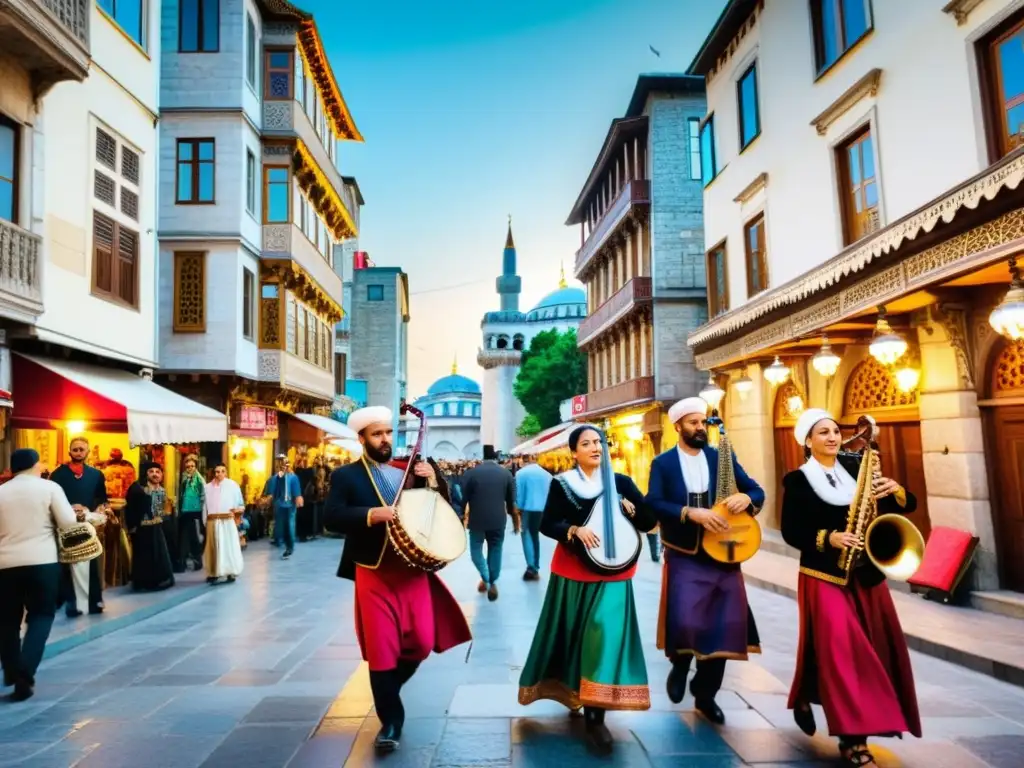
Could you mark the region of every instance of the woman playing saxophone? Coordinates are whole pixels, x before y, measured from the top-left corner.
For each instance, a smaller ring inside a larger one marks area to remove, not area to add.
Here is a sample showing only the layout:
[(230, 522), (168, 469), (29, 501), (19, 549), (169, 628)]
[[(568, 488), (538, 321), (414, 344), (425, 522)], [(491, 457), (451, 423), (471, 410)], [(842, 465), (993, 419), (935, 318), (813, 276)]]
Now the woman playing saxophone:
[[(825, 410), (813, 409), (803, 412), (795, 428), (796, 441), (805, 447), (806, 464), (785, 476), (781, 523), (783, 539), (801, 552), (798, 597), (800, 616), (800, 633), (796, 669), (788, 702), (798, 726), (810, 736), (816, 729), (811, 703), (823, 706), (830, 734), (838, 736), (842, 758), (849, 766), (876, 766), (866, 742), (869, 736), (899, 736), (906, 731), (920, 738), (921, 725), (908, 649), (883, 573), (863, 553), (863, 533), (877, 504), (877, 513), (909, 514), (917, 508), (915, 496), (890, 479), (861, 472), (857, 457), (840, 454), (842, 439), (838, 424)], [(877, 459), (866, 450), (863, 462)]]

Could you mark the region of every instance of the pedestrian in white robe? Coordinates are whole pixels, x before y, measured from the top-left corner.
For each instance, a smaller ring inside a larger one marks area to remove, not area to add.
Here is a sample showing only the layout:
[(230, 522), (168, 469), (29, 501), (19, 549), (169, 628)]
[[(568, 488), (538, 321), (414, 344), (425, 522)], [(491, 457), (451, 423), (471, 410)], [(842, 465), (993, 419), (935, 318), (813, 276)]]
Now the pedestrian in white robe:
[(208, 583), (214, 584), (222, 577), (226, 577), (228, 582), (233, 582), (243, 571), (243, 559), (235, 513), (244, 511), (245, 505), (241, 490), (237, 483), (227, 477), (227, 470), (225, 464), (217, 464), (214, 479), (206, 488), (204, 515), (206, 538), (204, 562)]

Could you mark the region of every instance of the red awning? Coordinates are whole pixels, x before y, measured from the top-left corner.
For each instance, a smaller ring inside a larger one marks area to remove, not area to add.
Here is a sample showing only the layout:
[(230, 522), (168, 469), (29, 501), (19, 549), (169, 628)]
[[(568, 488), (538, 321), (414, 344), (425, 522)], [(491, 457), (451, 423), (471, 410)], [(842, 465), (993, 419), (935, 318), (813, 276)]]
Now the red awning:
[(127, 432), (131, 445), (178, 444), (227, 441), (227, 420), (225, 415), (166, 389), (146, 379), (122, 370), (17, 354), (12, 361), (14, 389), (18, 394), (18, 404), (12, 415), (12, 427), (48, 430), (67, 422), (80, 421), (87, 430), (101, 432)]

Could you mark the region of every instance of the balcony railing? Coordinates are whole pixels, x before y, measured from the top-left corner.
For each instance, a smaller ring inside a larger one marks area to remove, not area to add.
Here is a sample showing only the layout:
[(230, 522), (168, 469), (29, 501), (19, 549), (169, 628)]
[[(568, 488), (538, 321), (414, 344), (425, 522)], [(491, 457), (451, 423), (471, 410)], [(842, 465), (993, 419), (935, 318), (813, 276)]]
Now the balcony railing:
[(588, 238), (576, 253), (575, 273), (578, 278), (590, 261), (601, 249), (628, 213), (634, 206), (650, 204), (650, 183), (646, 180), (630, 180), (620, 191), (618, 195), (600, 219)]
[(40, 237), (4, 220), (0, 220), (0, 314), (16, 317), (20, 319), (34, 319), (43, 312), (40, 264), (42, 241)]
[(90, 55), (89, 19), (94, 0), (1, 0), (0, 5), (0, 26), (2, 30), (3, 48), (20, 65), (34, 74), (37, 95), (43, 95), (52, 84), (68, 80), (82, 81), (88, 74)]
[(287, 389), (328, 402), (334, 401), (334, 377), (333, 373), (300, 359), (290, 353), (280, 350), (269, 350), (261, 349), (258, 353), (258, 377), (261, 382), (274, 384)]
[(631, 313), (633, 309), (642, 304), (650, 303), (652, 296), (652, 281), (650, 277), (635, 277), (630, 280), (583, 321), (577, 331), (578, 344), (582, 346), (595, 338), (604, 331), (612, 327), (621, 319)]
[(509, 365), (518, 365), (522, 357), (522, 351), (513, 349), (478, 349), (477, 363), (485, 369)]
[(588, 393), (587, 398), (587, 415), (594, 415), (620, 407), (640, 404), (654, 399), (654, 376), (636, 378), (599, 390)]

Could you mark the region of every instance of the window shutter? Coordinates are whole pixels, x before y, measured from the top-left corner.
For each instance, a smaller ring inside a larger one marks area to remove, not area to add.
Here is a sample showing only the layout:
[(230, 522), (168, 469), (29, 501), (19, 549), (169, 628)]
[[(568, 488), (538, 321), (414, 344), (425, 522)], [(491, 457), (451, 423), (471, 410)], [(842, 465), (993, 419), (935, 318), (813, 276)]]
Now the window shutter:
[(137, 186), (139, 185), (140, 167), (139, 155), (126, 147), (122, 147), (122, 165), (121, 174), (124, 179)]
[(136, 306), (136, 267), (139, 249), (139, 243), (138, 234), (118, 227), (118, 284), (117, 297), (132, 306)]
[(101, 171), (97, 170), (94, 173), (94, 194), (97, 199), (113, 207), (115, 206), (115, 200), (116, 186), (115, 181)]
[(96, 136), (96, 157), (97, 161), (116, 172), (117, 143), (115, 138), (101, 129), (97, 129)]
[(111, 294), (113, 290), (113, 248), (115, 233), (115, 225), (113, 220), (101, 214), (94, 212), (94, 225), (93, 242), (94, 254), (93, 281), (96, 289)]
[(136, 221), (139, 219), (139, 200), (138, 195), (124, 187), (121, 187), (121, 212)]

